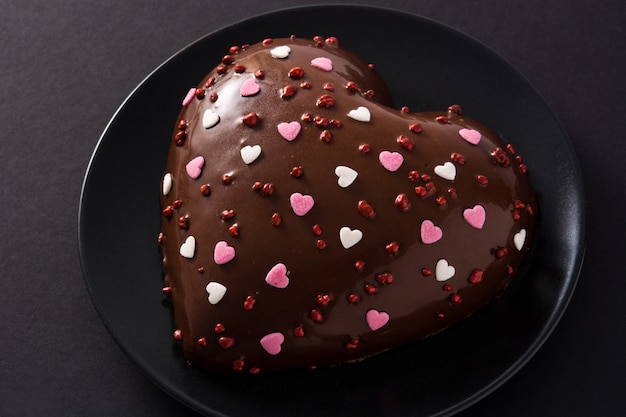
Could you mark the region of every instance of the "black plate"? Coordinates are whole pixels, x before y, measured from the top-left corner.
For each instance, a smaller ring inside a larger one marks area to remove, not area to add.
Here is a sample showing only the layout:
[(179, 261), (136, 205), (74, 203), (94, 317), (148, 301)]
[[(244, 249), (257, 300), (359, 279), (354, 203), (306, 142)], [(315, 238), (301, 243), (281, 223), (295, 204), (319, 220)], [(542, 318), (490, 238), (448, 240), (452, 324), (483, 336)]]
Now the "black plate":
[[(560, 318), (573, 291), (584, 253), (584, 207), (582, 182), (576, 158), (566, 134), (546, 104), (524, 78), (494, 52), (466, 36), (430, 20), (400, 12), (361, 6), (321, 6), (283, 10), (256, 17), (214, 32), (180, 51), (145, 79), (125, 101), (106, 128), (95, 151), (84, 182), (79, 219), (80, 250), (85, 279), (95, 305), (109, 331), (127, 354), (164, 390), (192, 408), (209, 415), (252, 415), (257, 416), (436, 415), (456, 413), (491, 392), (519, 370), (544, 342)], [(388, 82), (398, 105), (408, 105), (412, 111), (439, 110), (460, 102), (466, 115), (490, 125), (523, 154), (538, 193), (541, 213), (532, 255), (527, 261), (523, 273), (501, 300), (440, 334), (356, 364), (327, 369), (232, 377), (207, 375), (188, 366), (172, 337), (173, 323), (171, 309), (163, 303), (161, 266), (156, 241), (160, 226), (159, 189), (173, 125), (179, 111), (182, 95), (216, 65), (230, 46), (257, 42), (267, 37), (284, 37), (295, 33), (300, 37), (337, 36), (342, 45), (376, 66)]]

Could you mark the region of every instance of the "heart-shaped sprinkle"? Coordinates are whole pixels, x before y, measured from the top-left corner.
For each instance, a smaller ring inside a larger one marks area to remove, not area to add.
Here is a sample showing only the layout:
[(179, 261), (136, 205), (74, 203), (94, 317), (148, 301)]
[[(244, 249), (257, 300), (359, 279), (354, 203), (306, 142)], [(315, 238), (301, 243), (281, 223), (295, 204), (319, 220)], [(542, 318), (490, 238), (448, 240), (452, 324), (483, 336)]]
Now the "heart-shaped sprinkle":
[(472, 208), (468, 208), (463, 211), (463, 216), (467, 223), (473, 227), (478, 229), (482, 228), (485, 222), (486, 218), (486, 213), (484, 207), (480, 205), (476, 205)]
[(191, 103), (191, 102), (195, 96), (196, 88), (190, 88), (183, 100), (182, 102), (182, 106), (186, 106)]
[(220, 120), (220, 118), (218, 114), (212, 110), (210, 109), (206, 109), (203, 115), (202, 124), (205, 129), (208, 129), (216, 125)]
[(282, 346), (283, 341), (284, 342), (285, 338), (283, 334), (278, 332), (268, 334), (262, 338), (261, 337), (260, 343), (264, 350), (268, 353), (272, 355), (276, 355), (280, 353)]
[(278, 131), (283, 138), (288, 141), (293, 141), (298, 135), (301, 129), (300, 123), (296, 121), (286, 122), (279, 123), (277, 127)]
[(346, 166), (337, 166), (335, 169), (335, 173), (338, 177), (338, 185), (343, 188), (350, 186), (354, 182), (358, 175), (358, 172), (351, 168)]
[(270, 50), (270, 53), (272, 57), (276, 58), (283, 59), (288, 57), (291, 51), (290, 47), (285, 45), (281, 45), (283, 46), (278, 46)]
[(374, 309), (371, 309), (366, 312), (366, 320), (368, 325), (373, 332), (381, 328), (387, 324), (389, 320), (389, 316), (388, 313)]
[(520, 231), (515, 234), (513, 238), (513, 242), (517, 250), (520, 251), (523, 247), (525, 243), (526, 237), (526, 231), (525, 229), (521, 229)]
[(481, 133), (479, 131), (471, 129), (470, 129), (463, 128), (459, 130), (459, 135), (465, 140), (471, 144), (476, 145), (479, 143), (482, 137)]
[(314, 200), (312, 196), (308, 195), (304, 195), (300, 193), (293, 193), (290, 197), (290, 202), (292, 209), (296, 215), (300, 216), (304, 216), (311, 210), (314, 205)]
[(448, 263), (447, 259), (440, 259), (437, 263), (435, 269), (435, 277), (437, 281), (441, 282), (446, 281), (454, 276), (456, 271), (454, 267)]
[(250, 164), (256, 160), (260, 155), (262, 150), (260, 145), (256, 145), (252, 146), (248, 145), (241, 148), (240, 152), (242, 159), (245, 164)]
[(349, 249), (358, 243), (362, 238), (363, 234), (360, 230), (356, 229), (351, 229), (348, 227), (342, 227), (339, 232), (341, 244), (345, 249)]
[(240, 95), (244, 97), (254, 96), (256, 94), (260, 91), (260, 87), (255, 78), (249, 78), (241, 85), (240, 90)]
[(179, 253), (182, 256), (189, 259), (193, 258), (195, 254), (196, 242), (194, 236), (188, 236), (185, 241), (180, 247)]
[(311, 61), (311, 65), (314, 67), (327, 72), (332, 71), (333, 67), (333, 63), (331, 59), (324, 57), (319, 57), (317, 58), (316, 58)]
[(390, 172), (394, 172), (398, 170), (402, 164), (404, 160), (402, 154), (397, 152), (383, 151), (379, 155), (379, 160), (382, 166)]
[(364, 122), (368, 122), (371, 120), (371, 116), (370, 112), (368, 108), (363, 106), (361, 106), (356, 109), (350, 110), (347, 115), (349, 117), (357, 121)]
[(436, 242), (441, 239), (443, 234), (441, 228), (435, 226), (433, 222), (429, 220), (424, 220), (421, 225), (420, 230), (422, 242), (425, 244), (431, 244)]
[(207, 284), (206, 289), (207, 293), (209, 294), (208, 299), (209, 303), (214, 305), (220, 302), (224, 296), (227, 290), (225, 286), (215, 281), (212, 281)]
[(193, 159), (187, 163), (186, 168), (186, 172), (191, 178), (196, 179), (200, 176), (202, 169), (205, 163), (205, 159), (201, 156), (198, 156)]
[(172, 176), (169, 172), (164, 175), (162, 187), (162, 192), (165, 196), (169, 194), (171, 190), (173, 181)]
[(442, 165), (437, 165), (434, 169), (435, 174), (436, 174), (442, 178), (451, 181), (455, 179), (456, 175), (456, 168), (453, 163), (448, 161)]
[(279, 264), (274, 265), (267, 274), (265, 279), (266, 283), (276, 288), (280, 288), (281, 289), (286, 288), (289, 284), (289, 279), (287, 275), (287, 269), (285, 265), (281, 263), (277, 263)]
[(226, 241), (220, 241), (216, 243), (214, 250), (214, 260), (216, 264), (221, 265), (225, 264), (231, 261), (235, 256), (235, 250), (231, 245), (230, 247)]

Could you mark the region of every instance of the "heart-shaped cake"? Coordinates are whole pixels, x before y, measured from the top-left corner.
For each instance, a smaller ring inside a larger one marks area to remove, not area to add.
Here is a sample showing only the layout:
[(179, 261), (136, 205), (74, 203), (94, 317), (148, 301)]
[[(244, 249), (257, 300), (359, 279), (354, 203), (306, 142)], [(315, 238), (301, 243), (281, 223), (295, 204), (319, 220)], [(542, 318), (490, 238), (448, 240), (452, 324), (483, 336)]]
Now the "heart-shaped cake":
[(174, 333), (191, 365), (213, 372), (256, 373), (283, 369), (333, 365), (357, 360), (438, 332), (486, 305), (506, 288), (518, 269), (532, 239), (536, 202), (522, 158), (485, 126), (464, 117), (458, 104), (443, 112), (411, 114), (407, 108), (394, 109), (389, 91), (375, 69), (339, 46), (336, 38), (304, 40), (293, 37), (233, 48), (198, 86), (180, 94), (183, 100), (161, 186), (162, 232), (159, 237), (163, 257), (165, 294), (171, 296), (177, 329)]

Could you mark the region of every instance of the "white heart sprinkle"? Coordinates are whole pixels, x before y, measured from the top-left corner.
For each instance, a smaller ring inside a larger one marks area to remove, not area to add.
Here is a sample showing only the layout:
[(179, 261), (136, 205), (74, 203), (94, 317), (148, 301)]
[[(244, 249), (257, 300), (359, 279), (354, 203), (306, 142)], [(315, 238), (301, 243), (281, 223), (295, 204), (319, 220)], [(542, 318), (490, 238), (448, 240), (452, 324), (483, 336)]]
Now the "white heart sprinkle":
[(261, 153), (261, 147), (260, 145), (256, 145), (252, 146), (248, 145), (246, 146), (245, 146), (240, 150), (241, 156), (245, 164), (250, 164), (256, 160), (259, 156)]
[(434, 168), (434, 172), (440, 177), (451, 181), (455, 179), (456, 175), (456, 169), (455, 165), (451, 162), (448, 161), (442, 165), (439, 165)]
[(338, 185), (343, 188), (350, 186), (358, 176), (358, 172), (351, 168), (346, 166), (336, 166), (335, 173), (338, 177)]
[(368, 108), (363, 106), (361, 106), (356, 109), (354, 109), (348, 112), (347, 116), (357, 121), (364, 122), (369, 122), (371, 118), (371, 116), (370, 112)]
[(167, 196), (170, 192), (172, 187), (172, 176), (170, 173), (166, 173), (163, 179), (162, 190), (163, 195)]
[(526, 237), (526, 231), (525, 229), (521, 229), (518, 233), (515, 234), (513, 238), (513, 242), (518, 251), (521, 251), (525, 243)]
[(342, 227), (340, 230), (340, 240), (344, 248), (347, 249), (357, 244), (362, 238), (364, 234), (360, 230), (356, 229), (353, 230), (348, 227)]
[(221, 301), (227, 290), (225, 286), (215, 281), (212, 281), (207, 284), (206, 289), (207, 293), (209, 294), (208, 299), (209, 302), (214, 305)]
[(447, 280), (453, 277), (455, 273), (455, 269), (451, 264), (450, 266), (446, 259), (440, 259), (437, 263), (435, 269), (435, 276), (437, 281), (442, 282)]
[(208, 129), (216, 125), (220, 120), (220, 119), (219, 115), (212, 110), (211, 109), (207, 109), (204, 113), (202, 121), (202, 124), (204, 128)]
[(182, 256), (189, 259), (192, 258), (195, 254), (195, 249), (196, 245), (195, 238), (192, 236), (188, 236), (185, 241), (181, 246), (179, 251)]
[(291, 49), (286, 45), (282, 45), (284, 46), (279, 46), (272, 49), (270, 51), (271, 56), (275, 58), (283, 59), (288, 57), (291, 51)]

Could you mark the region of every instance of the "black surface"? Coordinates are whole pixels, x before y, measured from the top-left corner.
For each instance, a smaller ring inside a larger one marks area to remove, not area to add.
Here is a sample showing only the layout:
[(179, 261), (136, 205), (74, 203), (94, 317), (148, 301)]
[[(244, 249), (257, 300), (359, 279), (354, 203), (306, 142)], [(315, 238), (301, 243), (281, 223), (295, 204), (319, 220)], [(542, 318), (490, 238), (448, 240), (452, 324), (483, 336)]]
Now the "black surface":
[[(195, 414), (152, 384), (114, 342), (95, 313), (82, 279), (76, 242), (78, 202), (82, 178), (99, 136), (120, 103), (149, 72), (183, 46), (202, 35), (252, 15), (298, 2), (266, 2), (259, 4), (242, 0), (236, 3), (189, 2), (156, 6), (147, 2), (109, 2), (95, 6), (71, 1), (32, 2), (3, 2), (0, 14), (0, 127), (0, 146), (3, 213), (1, 220), (0, 262), (2, 327), (0, 409), (4, 415), (189, 415)], [(515, 5), (492, 1), (454, 6), (436, 1), (412, 2), (391, 1), (378, 3), (431, 17), (474, 36), (510, 61), (543, 95), (565, 127), (581, 160), (587, 204), (587, 253), (578, 287), (566, 312), (550, 338), (524, 368), (493, 393), (460, 415), (621, 415), (626, 404), (625, 341), (626, 308), (623, 301), (625, 268), (621, 262), (625, 235), (623, 182), (625, 150), (622, 137), (624, 132), (625, 8), (620, 1), (598, 3), (526, 1)], [(136, 213), (129, 211), (122, 195), (113, 194), (105, 202), (132, 231)], [(345, 382), (358, 393), (359, 380)], [(569, 189), (561, 190), (566, 205)], [(558, 148), (552, 157), (558, 161)]]

